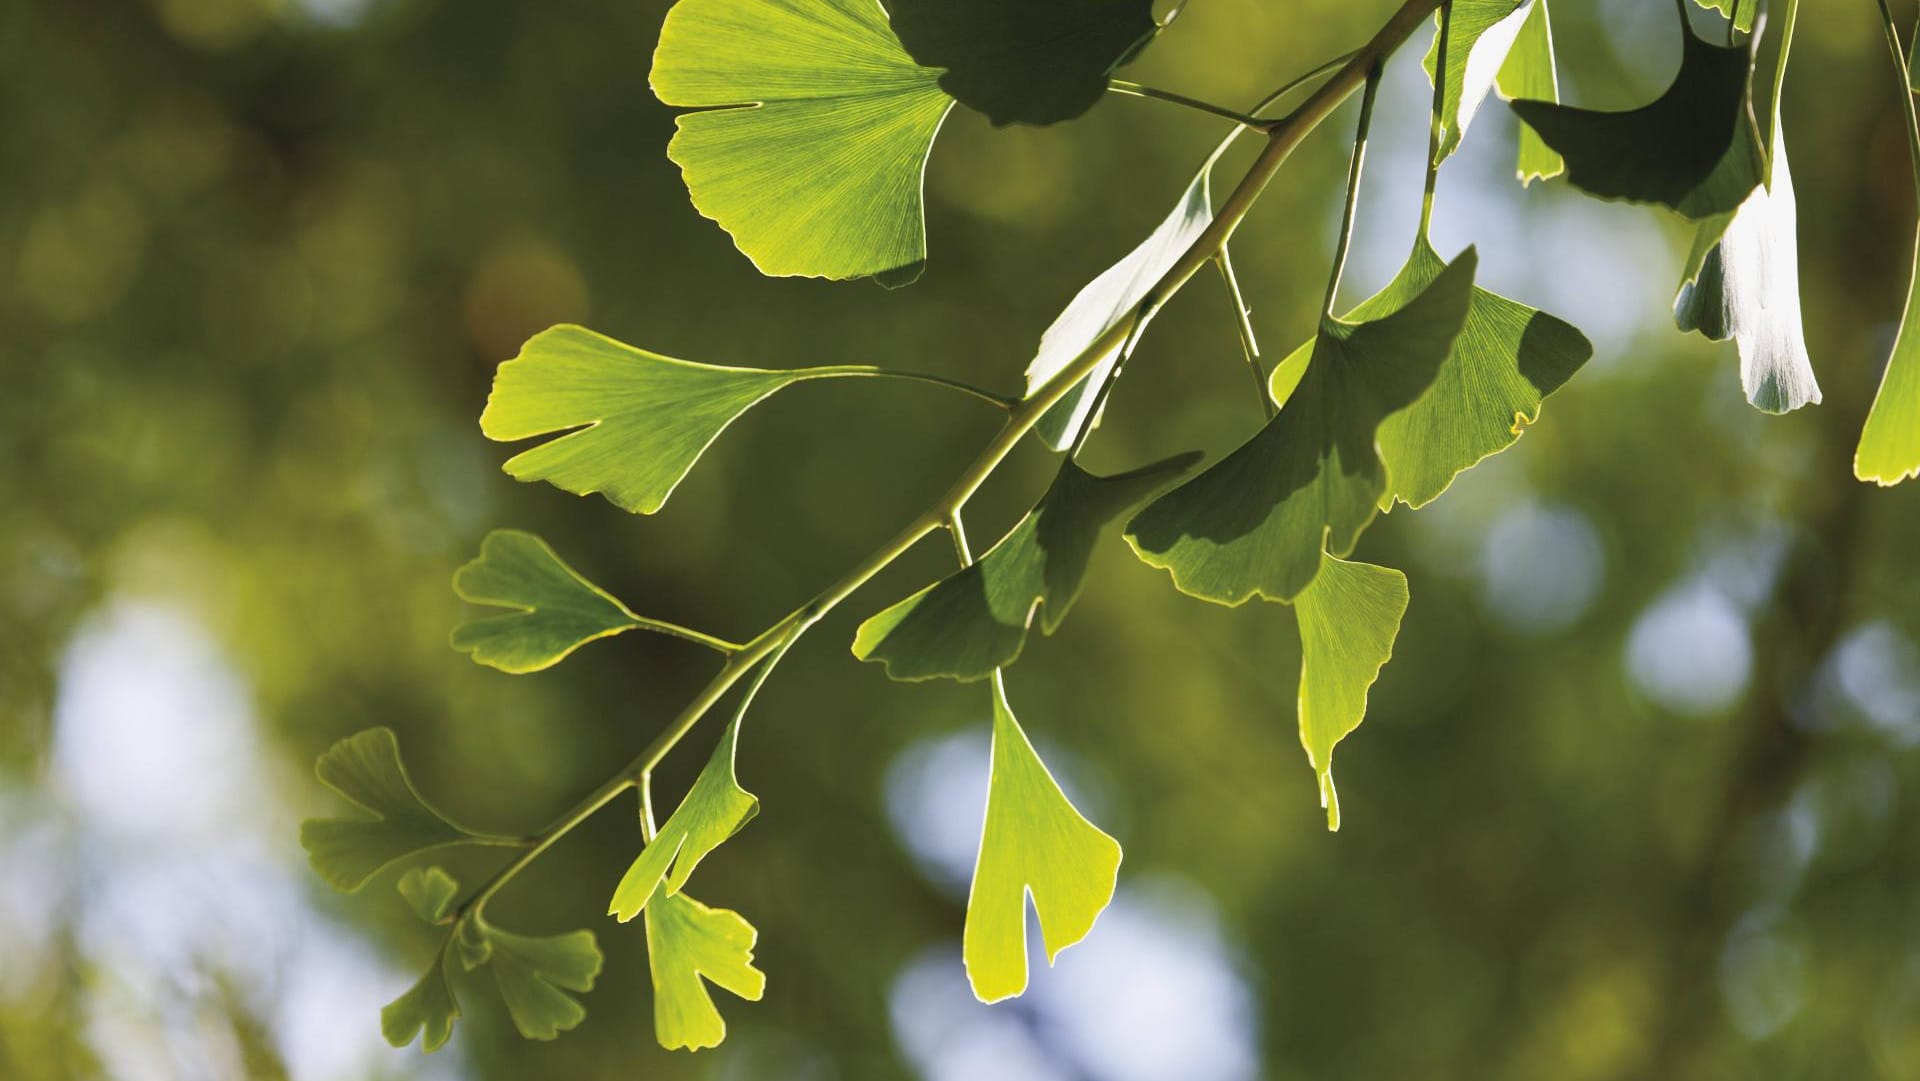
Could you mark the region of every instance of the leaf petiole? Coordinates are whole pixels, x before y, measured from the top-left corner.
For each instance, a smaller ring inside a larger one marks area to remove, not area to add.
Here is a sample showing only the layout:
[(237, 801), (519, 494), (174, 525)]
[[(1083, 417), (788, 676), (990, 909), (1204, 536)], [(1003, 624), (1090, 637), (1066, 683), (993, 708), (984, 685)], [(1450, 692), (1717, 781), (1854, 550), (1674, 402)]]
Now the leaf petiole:
[(1118, 94), (1162, 101), (1173, 104), (1233, 122), (1243, 127), (1259, 131), (1267, 131), (1272, 122), (1263, 120), (1248, 114), (1240, 113), (1222, 106), (1175, 92), (1119, 79), (1109, 79), (1107, 90)]

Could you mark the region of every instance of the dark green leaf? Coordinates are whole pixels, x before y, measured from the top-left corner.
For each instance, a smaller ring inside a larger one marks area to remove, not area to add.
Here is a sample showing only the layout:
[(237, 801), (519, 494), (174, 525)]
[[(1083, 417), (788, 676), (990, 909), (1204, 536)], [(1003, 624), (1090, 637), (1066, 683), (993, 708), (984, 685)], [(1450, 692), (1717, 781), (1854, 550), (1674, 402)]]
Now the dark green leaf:
[(1754, 27), (1761, 0), (1695, 0), (1702, 8), (1715, 11), (1730, 20), (1735, 29), (1741, 32), (1751, 32)]
[[(1447, 22), (1446, 72), (1442, 89), (1442, 135), (1438, 158), (1443, 161), (1456, 151), (1481, 103), (1494, 86), (1496, 77), (1530, 16), (1534, 0), (1453, 0)], [(1430, 80), (1434, 79), (1440, 43), (1438, 31), (1423, 63)]]
[(484, 617), (461, 623), (451, 634), (453, 648), (470, 653), (475, 661), (511, 673), (526, 673), (548, 668), (585, 643), (643, 625), (642, 620), (564, 563), (540, 537), (518, 530), (495, 530), (483, 540), (479, 557), (459, 569), (453, 580), (454, 592), (469, 602), (519, 610), (513, 614)]
[[(1557, 71), (1548, 0), (1534, 0), (1531, 10), (1496, 78), (1497, 91), (1507, 100), (1526, 99), (1558, 103)], [(1564, 159), (1544, 142), (1531, 126), (1523, 122), (1519, 126), (1519, 142), (1516, 161), (1516, 174), (1524, 186), (1536, 179), (1549, 179), (1565, 171)]]
[(404, 873), (397, 884), (398, 891), (419, 918), (429, 923), (436, 923), (448, 915), (459, 892), (458, 882), (442, 868), (434, 866), (426, 868), (413, 868)]
[(486, 944), (486, 950), (463, 954), (463, 961), (470, 970), (478, 964), (471, 958), (484, 952), (485, 960), (491, 964), (503, 1000), (519, 1032), (528, 1039), (549, 1040), (581, 1023), (586, 1009), (569, 992), (585, 993), (591, 990), (604, 962), (592, 932), (583, 930), (552, 936), (523, 936), (484, 924), (475, 916), (466, 922)]
[(383, 868), (411, 854), (443, 846), (465, 843), (504, 843), (507, 839), (475, 833), (455, 824), (425, 802), (406, 775), (392, 730), (383, 727), (367, 730), (339, 742), (321, 756), (315, 769), (321, 782), (369, 814), (368, 818), (310, 820), (302, 824), (301, 839), (314, 870), (338, 890), (355, 891)]
[(455, 1021), (461, 1014), (446, 973), (447, 958), (444, 951), (435, 956), (433, 964), (417, 983), (399, 998), (385, 1006), (381, 1013), (382, 1034), (393, 1047), (406, 1047), (420, 1034), (422, 1051), (432, 1053), (448, 1041)]

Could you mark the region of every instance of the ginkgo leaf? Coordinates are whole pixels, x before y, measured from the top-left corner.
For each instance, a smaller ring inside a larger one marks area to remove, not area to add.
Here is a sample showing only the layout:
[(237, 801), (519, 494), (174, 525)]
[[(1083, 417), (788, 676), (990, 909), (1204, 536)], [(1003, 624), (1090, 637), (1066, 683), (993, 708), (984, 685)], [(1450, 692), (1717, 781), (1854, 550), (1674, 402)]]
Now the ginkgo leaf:
[(1020, 994), (1027, 986), (1026, 903), (1031, 896), (1050, 965), (1063, 950), (1084, 938), (1113, 896), (1122, 855), (1120, 845), (1078, 813), (1044, 765), (1008, 706), (1001, 679), (993, 680), (992, 762), (984, 825), (963, 929), (963, 958), (974, 995), (988, 1003)]
[(858, 659), (883, 661), (891, 679), (918, 680), (944, 676), (964, 681), (981, 679), (1018, 659), (1036, 613), (1046, 634), (1058, 628), (1080, 591), (1100, 530), (1189, 468), (1200, 456), (1191, 452), (1113, 477), (1094, 476), (1068, 459), (1045, 494), (999, 543), (974, 563), (864, 621), (857, 633), (852, 650)]
[[(1084, 286), (1044, 333), (1026, 374), (1028, 396), (1059, 374), (1088, 347), (1133, 313), (1149, 292), (1213, 221), (1209, 183), (1210, 167), (1199, 171), (1172, 211), (1138, 247)], [(1094, 406), (1098, 387), (1105, 382), (1121, 348), (1117, 343), (1094, 370), (1044, 414), (1033, 430), (1053, 449), (1066, 450)]]
[(407, 775), (392, 730), (383, 727), (367, 730), (336, 743), (320, 757), (315, 770), (321, 782), (370, 815), (365, 818), (308, 820), (301, 825), (301, 842), (315, 871), (337, 889), (354, 892), (383, 868), (414, 853), (454, 844), (518, 844), (514, 839), (473, 832), (453, 823), (423, 800)]
[[(1592, 355), (1592, 346), (1580, 331), (1560, 319), (1475, 286), (1464, 322), (1431, 385), (1409, 406), (1388, 416), (1378, 427), (1376, 442), (1389, 479), (1379, 505), (1388, 510), (1395, 499), (1417, 508), (1441, 494), (1459, 473), (1514, 443), (1525, 428), (1538, 420), (1544, 398), (1564, 384)], [(1343, 316), (1349, 322), (1375, 321), (1404, 307), (1440, 276), (1447, 266), (1423, 234), (1403, 268), (1387, 286)], [(1271, 383), (1276, 402), (1284, 405), (1293, 385), (1301, 379), (1313, 346), (1307, 342), (1276, 366)]]
[(1327, 556), (1311, 584), (1293, 601), (1303, 648), (1298, 701), (1300, 739), (1319, 782), (1321, 803), (1327, 812), (1329, 830), (1339, 830), (1340, 806), (1332, 775), (1332, 755), (1335, 745), (1359, 726), (1365, 716), (1368, 692), (1390, 655), (1409, 597), (1406, 579), (1401, 571)]
[(677, 894), (701, 860), (758, 814), (758, 799), (738, 785), (735, 772), (740, 716), (736, 716), (729, 724), (714, 752), (683, 800), (626, 871), (615, 890), (607, 910), (622, 922), (630, 921), (652, 897)]
[(1101, 99), (1109, 73), (1133, 56), (1159, 28), (1153, 17), (1153, 0), (997, 0), (891, 0), (892, 27), (909, 54), (922, 65), (943, 69), (938, 84), (958, 101), (986, 114), (996, 126), (1019, 122), (1044, 126), (1080, 115)]
[(484, 617), (463, 622), (453, 630), (450, 641), (454, 648), (471, 654), (476, 662), (510, 673), (528, 673), (548, 668), (585, 644), (644, 624), (620, 602), (575, 572), (538, 536), (518, 530), (494, 530), (483, 540), (479, 557), (461, 567), (453, 579), (454, 592), (468, 602), (517, 609), (513, 614)]
[(1740, 358), (1742, 386), (1750, 403), (1768, 413), (1784, 413), (1822, 400), (1803, 336), (1797, 249), (1797, 208), (1783, 132), (1774, 118), (1770, 182), (1757, 186), (1731, 218), (1701, 222), (1689, 262), (1689, 278), (1682, 283), (1674, 304), (1675, 322), (1682, 331), (1696, 330), (1713, 340), (1735, 339)]
[[(1559, 100), (1556, 65), (1548, 0), (1535, 0), (1496, 78), (1496, 90), (1505, 100), (1528, 99), (1557, 104)], [(1516, 175), (1524, 187), (1536, 179), (1547, 179), (1560, 175), (1565, 169), (1564, 159), (1543, 141), (1537, 132), (1523, 121), (1519, 125), (1519, 142), (1516, 160)]]
[(1695, 0), (1702, 8), (1715, 11), (1730, 20), (1734, 28), (1741, 32), (1752, 32), (1759, 9), (1759, 0)]
[(1566, 163), (1568, 179), (1578, 188), (1603, 198), (1664, 205), (1693, 221), (1736, 210), (1762, 178), (1763, 156), (1747, 101), (1753, 59), (1749, 46), (1723, 47), (1707, 42), (1684, 26), (1681, 67), (1669, 89), (1651, 104), (1630, 111), (1606, 112), (1532, 100), (1515, 100), (1510, 106)]
[(758, 931), (733, 910), (711, 908), (684, 894), (657, 894), (645, 907), (645, 929), (655, 1001), (656, 1038), (662, 1047), (694, 1050), (719, 1046), (726, 1033), (725, 1021), (714, 1004), (706, 984), (710, 982), (748, 1001), (760, 1001), (765, 989), (765, 974), (753, 966), (753, 951)]
[(419, 1034), (423, 1051), (429, 1053), (437, 1050), (448, 1041), (460, 1010), (446, 973), (447, 958), (444, 951), (435, 957), (433, 964), (417, 983), (401, 996), (383, 1008), (381, 1014), (382, 1034), (389, 1044), (398, 1048), (406, 1047)]
[(429, 923), (437, 923), (450, 913), (459, 891), (458, 881), (441, 867), (433, 866), (426, 868), (413, 868), (404, 873), (397, 884), (397, 890), (419, 918)]
[(724, 228), (762, 273), (844, 279), (875, 275), (891, 285), (913, 280), (926, 258), (922, 179), (927, 154), (952, 101), (937, 83), (940, 72), (915, 63), (901, 46), (876, 0), (680, 0), (664, 18), (650, 83), (662, 103), (700, 110), (681, 115), (667, 154), (680, 167), (695, 208)]
[[(1443, 161), (1457, 150), (1477, 110), (1494, 86), (1503, 65), (1530, 16), (1535, 0), (1453, 0), (1449, 15), (1436, 14), (1436, 20), (1446, 27), (1446, 68), (1442, 90), (1442, 135), (1437, 157)], [(1441, 35), (1437, 32), (1423, 63), (1430, 80), (1435, 77)]]
[(592, 931), (582, 930), (551, 936), (521, 935), (480, 923), (477, 918), (469, 920), (488, 944), (487, 956), (504, 1002), (519, 1032), (528, 1039), (551, 1040), (563, 1031), (576, 1027), (585, 1017), (586, 1010), (570, 992), (583, 993), (591, 990), (604, 962)]
[(1127, 536), (1144, 562), (1168, 570), (1181, 591), (1218, 603), (1236, 606), (1255, 595), (1289, 602), (1318, 572), (1322, 548), (1339, 556), (1350, 552), (1387, 489), (1387, 472), (1376, 448), (1376, 433), (1387, 416), (1413, 403), (1432, 384), (1469, 312), (1478, 257), (1470, 247), (1411, 300), (1380, 319), (1357, 323), (1324, 317), (1309, 360), (1283, 409), (1254, 436), (1217, 463), (1147, 506), (1129, 523)]
[(498, 442), (565, 433), (507, 460), (504, 470), (520, 481), (546, 481), (574, 494), (600, 493), (624, 510), (655, 513), (702, 453), (735, 418), (772, 393), (795, 382), (836, 374), (831, 368), (778, 371), (714, 366), (675, 359), (633, 347), (578, 326), (562, 325), (530, 338), (516, 357), (500, 365), (480, 425), (485, 436)]
[[(1855, 477), (1890, 486), (1920, 474), (1920, 330), (1915, 329), (1915, 313), (1920, 310), (1920, 254), (1910, 272), (1910, 286), (1897, 336), (1854, 456)], [(1920, 253), (1920, 237), (1916, 237), (1916, 253)]]

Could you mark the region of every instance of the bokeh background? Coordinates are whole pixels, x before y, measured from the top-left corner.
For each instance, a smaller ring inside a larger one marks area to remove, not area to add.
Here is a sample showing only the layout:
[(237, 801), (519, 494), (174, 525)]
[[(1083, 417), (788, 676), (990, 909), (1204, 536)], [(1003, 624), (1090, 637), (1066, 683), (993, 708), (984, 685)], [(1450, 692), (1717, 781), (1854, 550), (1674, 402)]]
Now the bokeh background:
[[(757, 1006), (720, 996), (731, 1037), (718, 1051), (670, 1054), (654, 1045), (641, 932), (599, 916), (638, 839), (624, 810), (592, 821), (499, 899), (496, 919), (529, 932), (594, 927), (609, 957), (583, 1026), (548, 1045), (519, 1040), (486, 982), (466, 984), (455, 1043), (433, 1057), (384, 1047), (376, 1014), (426, 963), (433, 945), (383, 876), (356, 897), (334, 896), (305, 870), (296, 822), (339, 806), (311, 777), (315, 754), (363, 726), (391, 725), (430, 797), (469, 823), (514, 832), (542, 823), (644, 743), (711, 671), (710, 658), (678, 642), (630, 634), (528, 678), (480, 669), (445, 645), (463, 610), (446, 583), (490, 527), (528, 528), (637, 609), (739, 639), (785, 612), (912, 515), (992, 431), (991, 412), (928, 388), (863, 381), (799, 387), (759, 407), (721, 440), (657, 517), (510, 481), (475, 425), (494, 366), (547, 324), (571, 319), (666, 353), (727, 364), (897, 364), (1015, 390), (1039, 334), (1069, 297), (1165, 214), (1220, 127), (1161, 103), (1112, 97), (1071, 126), (997, 131), (962, 109), (949, 118), (927, 173), (931, 268), (910, 290), (762, 278), (689, 203), (664, 150), (673, 123), (645, 81), (665, 0), (9, 0), (0, 6), (0, 946), (0, 1076), (11, 1080), (601, 1077), (1093, 1081), (1300, 1079), (1920, 1078), (1920, 483), (1884, 492), (1852, 481), (1849, 457), (1905, 294), (1914, 211), (1895, 94), (1871, 4), (1808, 6), (1784, 103), (1800, 198), (1805, 320), (1826, 404), (1774, 419), (1744, 405), (1731, 348), (1677, 335), (1667, 315), (1686, 230), (1656, 213), (1511, 181), (1512, 117), (1490, 103), (1441, 181), (1438, 247), (1480, 246), (1483, 283), (1575, 321), (1598, 352), (1513, 450), (1470, 471), (1438, 504), (1377, 522), (1359, 555), (1407, 569), (1414, 602), (1365, 724), (1337, 755), (1346, 827), (1329, 836), (1295, 732), (1296, 631), (1283, 607), (1216, 608), (1182, 597), (1111, 538), (1073, 618), (1009, 674), (1014, 705), (1083, 808), (1127, 846), (1119, 895), (1094, 932), (1014, 1004), (981, 1008), (966, 994), (958, 937), (984, 787), (989, 708), (980, 686), (896, 685), (846, 652), (856, 621), (946, 569), (945, 545), (927, 542), (808, 636), (768, 685), (744, 734), (739, 771), (764, 813), (701, 868), (698, 896), (752, 918), (770, 990)], [(1088, 456), (1101, 469), (1195, 446), (1220, 453), (1258, 424), (1222, 290), (1201, 277), (1157, 321)], [(1128, 77), (1235, 104), (1364, 39), (1391, 2), (1196, 0)], [(1310, 332), (1336, 228), (1352, 106), (1295, 157), (1240, 234), (1234, 250), (1271, 361)], [(1563, 91), (1573, 102), (1621, 108), (1657, 94), (1679, 55), (1669, 0), (1555, 0)], [(1346, 303), (1385, 283), (1412, 243), (1427, 116), (1414, 48), (1395, 61), (1383, 92)], [(977, 502), (976, 543), (991, 541), (1046, 481), (1050, 460), (1026, 447)], [(661, 782), (671, 797), (707, 754), (697, 734)]]

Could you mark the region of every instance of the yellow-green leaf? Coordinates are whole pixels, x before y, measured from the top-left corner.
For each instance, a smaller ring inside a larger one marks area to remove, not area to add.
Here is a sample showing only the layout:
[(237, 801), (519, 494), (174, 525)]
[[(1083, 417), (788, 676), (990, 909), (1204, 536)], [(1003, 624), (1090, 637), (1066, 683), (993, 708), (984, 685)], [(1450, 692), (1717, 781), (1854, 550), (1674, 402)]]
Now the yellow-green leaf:
[(1754, 27), (1761, 0), (1695, 0), (1702, 8), (1715, 11), (1730, 20), (1735, 29), (1741, 32), (1751, 32)]
[[(1490, 92), (1503, 65), (1531, 13), (1534, 0), (1453, 0), (1449, 14), (1436, 13), (1436, 22), (1446, 28), (1446, 57), (1441, 110), (1442, 135), (1437, 158), (1443, 161), (1457, 150), (1478, 108)], [(1438, 31), (1423, 63), (1430, 80), (1435, 78), (1441, 36)]]
[(1916, 312), (1920, 312), (1920, 237), (1916, 237), (1916, 258), (1910, 272), (1910, 285), (1898, 332), (1870, 412), (1865, 423), (1854, 459), (1854, 470), (1856, 477), (1888, 487), (1920, 474), (1920, 329), (1916, 329)]
[(1322, 806), (1327, 810), (1329, 830), (1340, 828), (1340, 808), (1331, 768), (1334, 746), (1359, 726), (1365, 715), (1369, 688), (1388, 659), (1409, 599), (1406, 577), (1397, 570), (1327, 557), (1311, 584), (1296, 597), (1294, 604), (1302, 645), (1302, 664), (1298, 701), (1300, 739), (1318, 779)]
[(450, 639), (454, 648), (471, 654), (476, 662), (510, 673), (526, 673), (549, 668), (585, 643), (643, 625), (642, 620), (609, 594), (592, 584), (559, 558), (539, 536), (516, 530), (495, 530), (483, 540), (479, 556), (459, 569), (453, 580), (454, 592), (469, 602), (518, 610), (514, 613), (468, 620), (455, 628)]
[(614, 890), (608, 911), (622, 922), (630, 921), (652, 898), (677, 894), (701, 860), (750, 821), (758, 811), (758, 799), (738, 785), (735, 772), (740, 716), (735, 716), (687, 795), (630, 866)]
[(764, 993), (766, 975), (754, 966), (752, 951), (758, 937), (755, 928), (735, 911), (707, 907), (684, 893), (659, 893), (645, 907), (645, 929), (655, 1001), (656, 1038), (663, 1048), (696, 1050), (720, 1045), (727, 1029), (706, 985), (708, 981), (746, 1000), (758, 1001)]
[[(1505, 100), (1528, 99), (1557, 104), (1559, 100), (1556, 65), (1548, 0), (1535, 1), (1496, 78), (1496, 89)], [(1524, 187), (1536, 179), (1547, 179), (1560, 175), (1565, 169), (1564, 159), (1543, 141), (1531, 126), (1522, 121), (1519, 128), (1516, 174)]]

